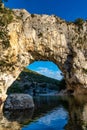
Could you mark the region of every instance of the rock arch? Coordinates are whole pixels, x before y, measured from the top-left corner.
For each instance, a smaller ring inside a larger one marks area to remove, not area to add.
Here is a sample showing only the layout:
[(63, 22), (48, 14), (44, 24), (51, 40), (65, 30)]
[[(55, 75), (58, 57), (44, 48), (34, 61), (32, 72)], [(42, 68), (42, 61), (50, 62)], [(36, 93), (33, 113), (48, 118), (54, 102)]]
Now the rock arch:
[(87, 36), (86, 38), (87, 30), (87, 22), (84, 22), (82, 26), (78, 26), (73, 23), (70, 23), (63, 20), (53, 15), (52, 16), (44, 15), (29, 14), (26, 10), (13, 10), (14, 14), (14, 19), (7, 27), (10, 44), (7, 48), (3, 48), (1, 43), (0, 46), (0, 50), (1, 48), (0, 55), (0, 96), (3, 97), (1, 96), (6, 97), (5, 96), (7, 89), (13, 82), (18, 76), (25, 66), (26, 66), (34, 61), (39, 60), (47, 60), (52, 61), (57, 65), (58, 65), (62, 72), (63, 72), (67, 85), (67, 89), (76, 91), (74, 92), (77, 93), (87, 93)]

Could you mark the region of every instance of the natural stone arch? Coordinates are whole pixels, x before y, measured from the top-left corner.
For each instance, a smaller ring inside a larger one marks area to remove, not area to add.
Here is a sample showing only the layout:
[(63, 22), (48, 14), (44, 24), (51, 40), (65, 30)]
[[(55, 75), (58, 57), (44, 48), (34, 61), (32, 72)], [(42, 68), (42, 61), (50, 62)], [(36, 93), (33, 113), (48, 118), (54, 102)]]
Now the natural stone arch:
[(34, 61), (39, 60), (47, 60), (52, 61), (57, 65), (58, 65), (62, 72), (63, 72), (67, 85), (67, 89), (74, 90), (75, 90), (75, 93), (87, 93), (87, 88), (86, 90), (87, 84), (87, 58), (86, 60), (87, 54), (86, 52), (87, 48), (87, 39), (86, 35), (87, 29), (87, 22), (84, 22), (82, 26), (78, 26), (73, 23), (68, 23), (53, 15), (52, 16), (44, 15), (34, 15), (30, 14), (25, 10), (13, 10), (14, 12), (14, 18), (13, 20), (7, 27), (9, 38), (10, 44), (7, 48), (3, 48), (2, 44), (0, 44), (0, 50), (1, 48), (0, 55), (0, 85), (1, 97), (4, 97), (8, 88), (18, 76), (25, 66), (26, 66)]

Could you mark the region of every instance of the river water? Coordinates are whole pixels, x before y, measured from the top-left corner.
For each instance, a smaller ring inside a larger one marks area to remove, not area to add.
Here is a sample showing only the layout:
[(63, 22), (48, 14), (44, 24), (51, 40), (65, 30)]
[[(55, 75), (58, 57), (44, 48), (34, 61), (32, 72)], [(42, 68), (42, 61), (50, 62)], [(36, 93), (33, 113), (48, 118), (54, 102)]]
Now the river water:
[(38, 96), (34, 98), (35, 106), (36, 107), (30, 110), (22, 111), (8, 111), (0, 112), (0, 130), (87, 130), (87, 96), (78, 96), (80, 97), (66, 96), (63, 97), (59, 96), (50, 96), (40, 97)]
[[(50, 96), (40, 97), (38, 96), (34, 98), (35, 106), (33, 109), (24, 111), (4, 111), (0, 110), (0, 130), (87, 130), (87, 96), (80, 96), (76, 97), (70, 96), (62, 96), (64, 97), (58, 96)], [(15, 0), (15, 1), (10, 0), (6, 3), (5, 3), (7, 7), (15, 8), (19, 8), (28, 7), (26, 6), (22, 6), (25, 2), (24, 0), (20, 1)], [(29, 8), (30, 7), (26, 8), (28, 10)], [(21, 1), (21, 5), (20, 3)]]

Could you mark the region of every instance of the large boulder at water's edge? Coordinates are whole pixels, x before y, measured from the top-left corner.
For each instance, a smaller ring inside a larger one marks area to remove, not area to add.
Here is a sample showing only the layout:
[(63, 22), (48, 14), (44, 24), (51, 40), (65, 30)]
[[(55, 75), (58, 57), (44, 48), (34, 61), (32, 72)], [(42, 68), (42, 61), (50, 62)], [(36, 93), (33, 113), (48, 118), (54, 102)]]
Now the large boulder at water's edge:
[(18, 109), (22, 110), (31, 108), (35, 107), (34, 106), (33, 98), (29, 95), (27, 94), (12, 94), (8, 96), (6, 102), (5, 100), (4, 109), (12, 110), (16, 110)]

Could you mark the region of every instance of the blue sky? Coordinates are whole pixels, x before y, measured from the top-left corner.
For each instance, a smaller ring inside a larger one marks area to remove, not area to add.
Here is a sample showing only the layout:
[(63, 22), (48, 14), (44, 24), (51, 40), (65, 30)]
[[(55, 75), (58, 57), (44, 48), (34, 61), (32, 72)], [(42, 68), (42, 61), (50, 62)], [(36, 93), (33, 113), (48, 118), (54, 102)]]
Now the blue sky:
[(55, 108), (57, 109), (50, 112), (42, 117), (41, 117), (35, 121), (26, 126), (23, 127), (22, 130), (64, 130), (64, 128), (67, 123), (68, 113), (62, 108)]
[(60, 80), (62, 78), (60, 69), (52, 62), (44, 61), (38, 61), (36, 62), (35, 62), (31, 64), (26, 68), (30, 68), (28, 69), (33, 70), (39, 73), (52, 78), (59, 79)]
[(79, 17), (86, 18), (87, 18), (87, 0), (7, 0), (9, 1), (5, 4), (7, 7), (14, 8), (24, 8), (30, 12), (31, 13), (46, 14), (54, 14), (60, 17), (69, 21), (69, 20), (73, 21), (75, 19)]
[[(81, 18), (86, 19), (87, 17), (87, 0), (7, 0), (9, 1), (5, 3), (5, 6), (12, 8), (25, 8), (28, 12), (32, 13), (41, 14), (50, 14), (48, 15), (54, 14), (58, 16), (67, 21), (73, 21), (77, 18)], [(59, 70), (56, 65), (55, 66), (52, 62), (48, 63), (50, 62), (35, 62), (35, 63), (30, 65), (29, 68), (40, 73), (53, 78), (53, 77), (59, 79), (61, 79), (60, 71)]]

